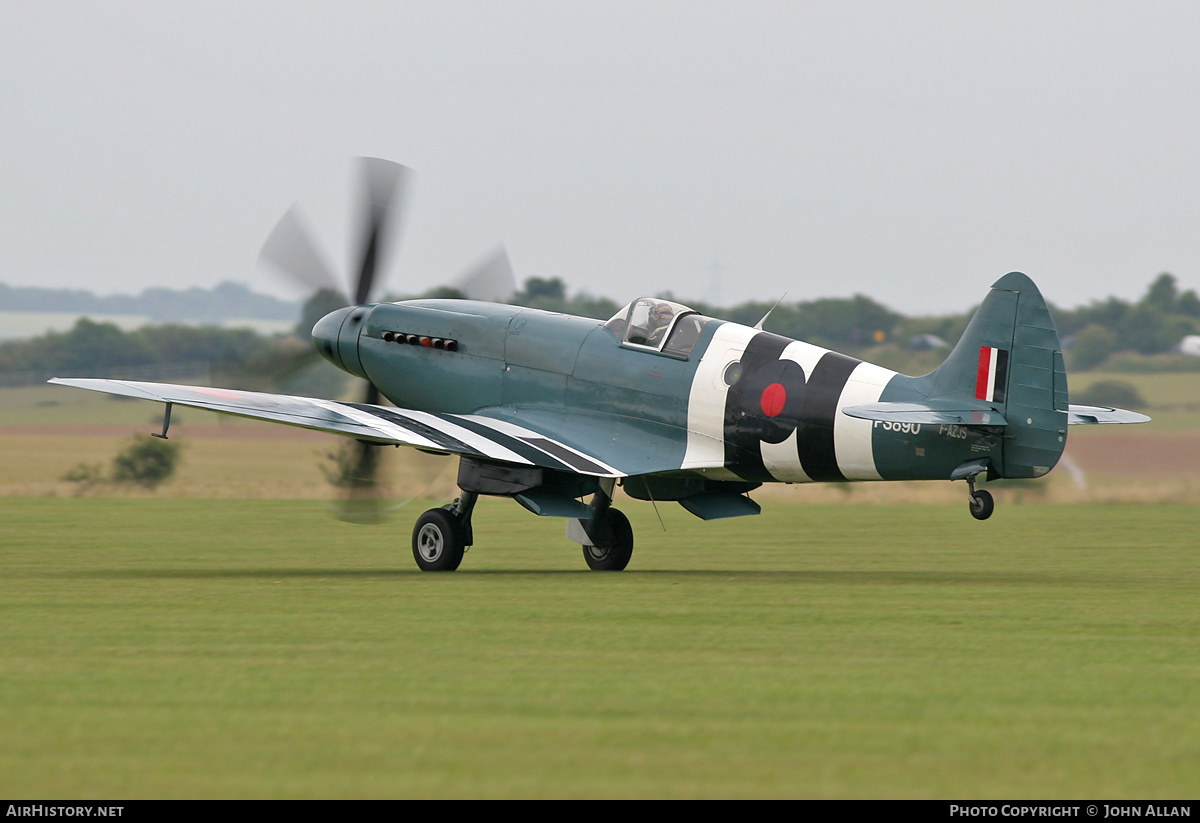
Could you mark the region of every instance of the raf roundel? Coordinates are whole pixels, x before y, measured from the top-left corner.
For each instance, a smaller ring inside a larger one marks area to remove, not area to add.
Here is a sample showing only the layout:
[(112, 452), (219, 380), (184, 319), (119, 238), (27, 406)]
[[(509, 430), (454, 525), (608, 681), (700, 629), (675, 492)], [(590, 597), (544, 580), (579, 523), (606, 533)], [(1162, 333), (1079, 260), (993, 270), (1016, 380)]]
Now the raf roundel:
[(777, 417), (784, 409), (787, 398), (786, 388), (779, 382), (773, 382), (764, 389), (760, 399), (760, 407), (765, 415), (772, 418)]

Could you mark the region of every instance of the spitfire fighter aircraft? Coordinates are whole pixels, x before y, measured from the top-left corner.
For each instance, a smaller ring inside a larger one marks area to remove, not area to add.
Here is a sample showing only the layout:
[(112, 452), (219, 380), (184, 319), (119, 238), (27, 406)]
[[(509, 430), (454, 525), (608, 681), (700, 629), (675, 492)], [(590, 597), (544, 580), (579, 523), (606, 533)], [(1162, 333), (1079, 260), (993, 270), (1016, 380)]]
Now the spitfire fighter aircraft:
[[(759, 514), (748, 493), (765, 483), (915, 480), (966, 481), (970, 512), (979, 521), (992, 515), (994, 500), (975, 478), (1038, 478), (1050, 472), (1063, 452), (1070, 424), (1145, 422), (1146, 416), (1118, 409), (1070, 405), (1060, 341), (1045, 302), (1030, 277), (1013, 271), (995, 282), (945, 363), (926, 376), (908, 376), (797, 340), (703, 315), (675, 302), (647, 297), (637, 298), (606, 322), (479, 300), (421, 299), (390, 303), (366, 302), (398, 166), (369, 160), (370, 210), (355, 303), (329, 313), (312, 328), (313, 346), (332, 364), (369, 382), (366, 403), (211, 388), (103, 379), (53, 379), (53, 383), (166, 403), (165, 436), (173, 404), (293, 425), (354, 438), (369, 450), (382, 443), (459, 456), (458, 499), (420, 515), (412, 534), (413, 556), (422, 571), (454, 571), (472, 542), (472, 511), (479, 495), (508, 496), (536, 515), (566, 518), (568, 538), (582, 545), (585, 562), (594, 570), (624, 570), (635, 542), (628, 520), (612, 503), (617, 485), (637, 501), (674, 501), (703, 520)], [(396, 406), (378, 405), (379, 394)]]

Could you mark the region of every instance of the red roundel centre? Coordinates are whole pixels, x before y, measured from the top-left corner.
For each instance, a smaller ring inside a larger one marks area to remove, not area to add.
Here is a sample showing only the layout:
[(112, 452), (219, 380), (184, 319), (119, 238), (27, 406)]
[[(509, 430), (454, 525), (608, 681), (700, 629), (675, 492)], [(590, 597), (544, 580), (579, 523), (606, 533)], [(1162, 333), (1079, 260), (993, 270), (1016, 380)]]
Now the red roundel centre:
[(786, 402), (787, 397), (785, 387), (780, 383), (776, 382), (771, 384), (764, 389), (760, 401), (760, 405), (763, 413), (769, 417), (776, 417), (782, 412)]

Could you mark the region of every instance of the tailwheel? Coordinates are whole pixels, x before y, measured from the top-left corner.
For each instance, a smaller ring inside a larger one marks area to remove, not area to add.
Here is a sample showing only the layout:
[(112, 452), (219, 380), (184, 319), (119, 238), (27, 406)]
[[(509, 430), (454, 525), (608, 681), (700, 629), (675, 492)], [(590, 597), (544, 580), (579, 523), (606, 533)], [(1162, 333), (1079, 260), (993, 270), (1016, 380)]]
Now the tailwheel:
[(972, 516), (978, 520), (987, 520), (992, 514), (995, 507), (995, 503), (991, 494), (986, 490), (979, 490), (972, 492), (969, 498), (969, 506)]
[(462, 521), (449, 510), (440, 508), (426, 511), (417, 521), (413, 531), (412, 542), (414, 558), (421, 571), (455, 571), (462, 561), (467, 541), (467, 533)]
[(606, 513), (613, 538), (613, 544), (608, 546), (582, 545), (583, 555), (590, 569), (597, 571), (623, 571), (630, 561), (633, 549), (633, 532), (628, 520), (624, 514), (616, 509), (609, 508)]

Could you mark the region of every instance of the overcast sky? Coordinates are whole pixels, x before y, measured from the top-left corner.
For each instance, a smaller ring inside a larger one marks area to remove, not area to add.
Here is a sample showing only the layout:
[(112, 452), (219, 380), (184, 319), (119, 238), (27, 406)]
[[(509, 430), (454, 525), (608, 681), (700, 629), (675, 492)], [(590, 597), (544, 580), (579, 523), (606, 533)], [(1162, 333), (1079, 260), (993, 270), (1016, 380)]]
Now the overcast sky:
[(498, 242), (506, 243), (518, 276), (559, 276), (571, 287), (623, 301), (646, 291), (709, 299), (716, 271), (721, 302), (866, 294), (907, 313), (963, 311), (980, 300), (993, 280), (1009, 270), (1027, 271), (1055, 304), (1073, 306), (1112, 294), (1135, 299), (1158, 272), (1172, 271), (1185, 289), (1200, 287), (1200, 2), (1127, 2), (579, 2), (92, 2), (0, 0), (0, 282), (88, 288), (103, 293), (237, 281), (294, 296), (256, 265), (258, 250), (280, 214), (298, 200), (335, 263), (346, 266), (353, 155), (393, 158), (416, 170), (403, 241), (388, 270), (388, 289), (415, 292), (444, 281)]

